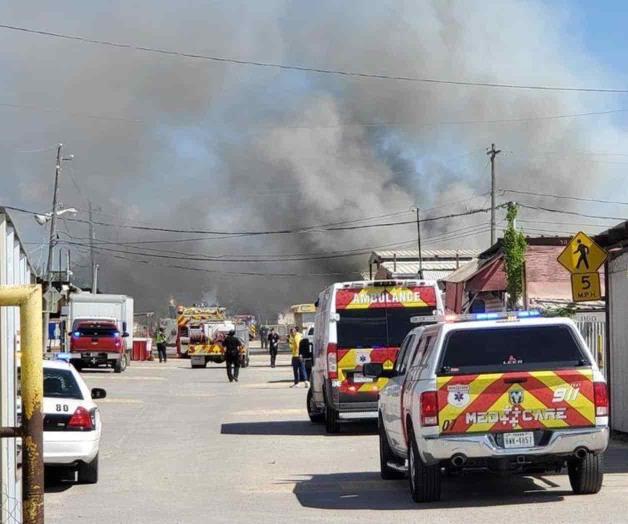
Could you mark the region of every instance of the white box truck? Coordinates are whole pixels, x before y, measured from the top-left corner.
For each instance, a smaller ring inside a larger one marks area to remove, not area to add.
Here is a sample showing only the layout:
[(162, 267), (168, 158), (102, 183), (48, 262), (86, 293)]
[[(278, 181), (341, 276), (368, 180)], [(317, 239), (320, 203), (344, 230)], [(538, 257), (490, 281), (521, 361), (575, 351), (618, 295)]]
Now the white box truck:
[(77, 368), (86, 367), (110, 366), (117, 372), (124, 371), (130, 361), (130, 357), (133, 345), (133, 331), (134, 303), (133, 298), (125, 295), (81, 293), (77, 293), (70, 296), (67, 325), (69, 339), (66, 346), (69, 350), (71, 360)]

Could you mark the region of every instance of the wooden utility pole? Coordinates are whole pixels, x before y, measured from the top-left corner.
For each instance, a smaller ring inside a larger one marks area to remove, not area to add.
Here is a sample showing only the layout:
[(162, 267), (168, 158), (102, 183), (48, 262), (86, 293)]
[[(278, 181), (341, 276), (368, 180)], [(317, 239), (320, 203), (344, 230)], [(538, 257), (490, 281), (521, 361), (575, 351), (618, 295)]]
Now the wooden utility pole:
[(490, 241), (491, 246), (495, 244), (496, 238), (496, 221), (495, 212), (496, 208), (495, 201), (495, 193), (496, 189), (495, 180), (495, 158), (502, 150), (495, 150), (495, 143), (491, 144), (491, 149), (487, 151), (487, 155), (489, 156), (491, 165), (491, 218)]
[(423, 274), (422, 257), (421, 238), (420, 215), (420, 211), (418, 207), (416, 209), (417, 237), (418, 248), (419, 270), (419, 278), (422, 279), (424, 278)]

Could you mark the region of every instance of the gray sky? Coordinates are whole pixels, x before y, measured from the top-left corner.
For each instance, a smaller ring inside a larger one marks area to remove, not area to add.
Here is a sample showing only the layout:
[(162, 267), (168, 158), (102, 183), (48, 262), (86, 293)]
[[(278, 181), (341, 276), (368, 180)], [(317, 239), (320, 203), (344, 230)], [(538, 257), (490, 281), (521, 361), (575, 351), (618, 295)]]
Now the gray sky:
[[(55, 146), (59, 141), (76, 159), (64, 166), (60, 197), (64, 205), (78, 207), (84, 220), (89, 199), (98, 207), (97, 219), (103, 222), (226, 231), (292, 229), (377, 216), (372, 222), (411, 219), (410, 207), (417, 204), (432, 216), (485, 207), (489, 185), (486, 148), (493, 141), (503, 151), (497, 159), (500, 188), (628, 200), (624, 175), (627, 159), (626, 113), (571, 117), (567, 115), (628, 109), (627, 95), (449, 86), (316, 74), (194, 60), (0, 30), (0, 148), (5, 162), (0, 174), (0, 203), (41, 210), (50, 208)], [(586, 87), (626, 87), (626, 72), (615, 71), (590, 48), (578, 7), (544, 2), (401, 1), (363, 2), (220, 1), (210, 2), (67, 2), (9, 2), (0, 6), (0, 23), (151, 47), (240, 59), (393, 75), (476, 81)], [(415, 228), (411, 226), (302, 234), (181, 241), (199, 235), (146, 232), (97, 225), (98, 240), (118, 243), (99, 245), (103, 289), (135, 295), (139, 309), (164, 308), (170, 296), (187, 303), (207, 298), (267, 316), (293, 303), (311, 301), (321, 288), (335, 280), (357, 277), (354, 271), (365, 268), (367, 255), (305, 261), (236, 262), (232, 259), (309, 254), (315, 256), (414, 241)], [(425, 225), (426, 247), (488, 247), (488, 215), (482, 214)], [(521, 225), (531, 234), (600, 229), (614, 220), (595, 220), (523, 210)], [(507, 194), (498, 198), (599, 215), (626, 217), (626, 207)], [(42, 242), (46, 233), (27, 216), (16, 216), (28, 242)], [(85, 224), (60, 225), (62, 239), (83, 245), (88, 234)], [(84, 246), (71, 245), (80, 272), (86, 263)], [(235, 275), (241, 272), (304, 274), (300, 277)], [(164, 265), (190, 266), (216, 271), (209, 273), (178, 270)], [(190, 256), (221, 256), (231, 261), (190, 261)], [(29, 244), (37, 263), (43, 250)], [(171, 258), (145, 258), (148, 252)]]

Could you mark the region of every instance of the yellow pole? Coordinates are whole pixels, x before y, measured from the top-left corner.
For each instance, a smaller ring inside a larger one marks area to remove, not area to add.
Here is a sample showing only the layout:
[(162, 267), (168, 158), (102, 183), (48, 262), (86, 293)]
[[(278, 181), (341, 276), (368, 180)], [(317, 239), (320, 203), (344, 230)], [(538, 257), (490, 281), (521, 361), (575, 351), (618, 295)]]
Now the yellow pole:
[(44, 524), (44, 477), (43, 454), (43, 387), (42, 294), (40, 285), (30, 285), (26, 286), (0, 286), (0, 306), (20, 306), (21, 354), (22, 432), (23, 446), (23, 524)]

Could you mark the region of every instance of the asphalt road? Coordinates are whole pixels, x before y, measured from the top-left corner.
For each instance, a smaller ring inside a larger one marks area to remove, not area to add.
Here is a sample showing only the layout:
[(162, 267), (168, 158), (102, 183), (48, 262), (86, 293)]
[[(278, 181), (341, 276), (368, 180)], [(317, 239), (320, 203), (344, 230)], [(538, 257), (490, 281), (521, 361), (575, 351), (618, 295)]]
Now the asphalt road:
[(482, 522), (596, 522), (628, 522), (628, 444), (615, 442), (607, 454), (607, 475), (600, 495), (573, 496), (565, 474), (536, 477), (507, 477), (471, 475), (446, 480), (441, 503), (417, 505), (410, 501), (406, 481), (384, 481), (379, 478), (377, 437), (375, 425), (344, 425), (340, 435), (326, 436), (323, 427), (311, 425), (304, 409), (306, 389), (289, 389), (291, 372), (287, 357), (280, 356), (281, 366), (270, 370), (264, 356), (254, 356), (251, 368), (242, 370), (240, 383), (228, 384), (223, 366), (192, 371), (188, 361), (173, 360), (161, 365), (155, 362), (135, 363), (122, 375), (96, 371), (83, 373), (89, 385), (107, 388), (109, 398), (99, 402), (104, 425), (100, 462), (100, 482), (96, 485), (46, 484), (46, 522), (52, 524), (175, 523), (376, 522)]

